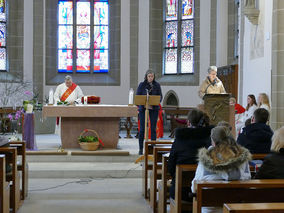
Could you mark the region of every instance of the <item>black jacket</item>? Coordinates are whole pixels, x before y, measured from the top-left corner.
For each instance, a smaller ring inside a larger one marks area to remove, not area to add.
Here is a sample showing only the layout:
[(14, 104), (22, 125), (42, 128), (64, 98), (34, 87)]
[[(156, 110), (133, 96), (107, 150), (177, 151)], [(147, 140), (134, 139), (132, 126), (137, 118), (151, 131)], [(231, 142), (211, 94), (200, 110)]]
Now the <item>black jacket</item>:
[(242, 133), (238, 136), (237, 142), (241, 145), (247, 148), (252, 153), (269, 153), (270, 151), (271, 143), (271, 139), (273, 135), (273, 132), (269, 126), (263, 123), (253, 123), (244, 128)]
[[(171, 149), (169, 158), (168, 163), (168, 170), (172, 177), (172, 185), (170, 189), (170, 197), (174, 198), (175, 186), (175, 179), (176, 165), (183, 164), (196, 164), (197, 162), (198, 150), (203, 147), (207, 148), (211, 145), (211, 141), (210, 137), (212, 126), (207, 127), (189, 128), (178, 128), (175, 133), (175, 141), (174, 141)], [(190, 190), (188, 186), (188, 190), (185, 190), (182, 194), (183, 199), (185, 200), (189, 199), (187, 197)]]
[(284, 149), (282, 148), (279, 153), (277, 152), (272, 152), (266, 156), (263, 162), (263, 163), (256, 174), (255, 178), (258, 179), (284, 179)]
[[(152, 83), (152, 85), (149, 84), (147, 80), (141, 82), (138, 87), (137, 90), (136, 95), (145, 95), (147, 94), (146, 89), (149, 91), (149, 95), (160, 95), (161, 97), (160, 102), (162, 99), (162, 93), (161, 88), (159, 83), (154, 80)], [(153, 110), (159, 110), (159, 106), (153, 106)], [(139, 108), (140, 111), (144, 109), (144, 106), (142, 105), (140, 105)]]

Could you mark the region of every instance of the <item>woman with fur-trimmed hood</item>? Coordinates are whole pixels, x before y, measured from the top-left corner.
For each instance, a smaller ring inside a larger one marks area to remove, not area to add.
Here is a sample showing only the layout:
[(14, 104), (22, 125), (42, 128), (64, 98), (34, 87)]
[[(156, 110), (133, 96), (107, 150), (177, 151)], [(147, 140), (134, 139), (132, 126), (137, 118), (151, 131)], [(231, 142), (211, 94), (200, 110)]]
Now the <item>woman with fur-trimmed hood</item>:
[(195, 176), (192, 182), (192, 192), (195, 192), (194, 185), (194, 181), (201, 180), (242, 180), (251, 179), (251, 176), (249, 166), (249, 160), (251, 160), (251, 155), (249, 151), (245, 148), (237, 144), (231, 135), (230, 130), (226, 127), (222, 126), (218, 126), (213, 128), (211, 132), (211, 141), (212, 145), (208, 149), (204, 148), (200, 149), (198, 155), (199, 161)]

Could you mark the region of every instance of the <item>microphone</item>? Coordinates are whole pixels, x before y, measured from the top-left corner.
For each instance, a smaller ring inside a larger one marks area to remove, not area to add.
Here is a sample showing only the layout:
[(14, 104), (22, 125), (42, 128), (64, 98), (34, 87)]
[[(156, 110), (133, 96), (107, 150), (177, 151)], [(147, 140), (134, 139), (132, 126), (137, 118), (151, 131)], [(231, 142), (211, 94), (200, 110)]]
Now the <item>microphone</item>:
[(210, 80), (209, 78), (209, 80), (210, 84), (208, 84), (208, 86), (206, 88), (204, 93), (207, 94), (207, 91), (210, 85), (212, 85), (213, 86), (217, 83), (217, 79), (215, 78), (212, 83)]
[(217, 81), (216, 77), (211, 84), (214, 86), (217, 82)]

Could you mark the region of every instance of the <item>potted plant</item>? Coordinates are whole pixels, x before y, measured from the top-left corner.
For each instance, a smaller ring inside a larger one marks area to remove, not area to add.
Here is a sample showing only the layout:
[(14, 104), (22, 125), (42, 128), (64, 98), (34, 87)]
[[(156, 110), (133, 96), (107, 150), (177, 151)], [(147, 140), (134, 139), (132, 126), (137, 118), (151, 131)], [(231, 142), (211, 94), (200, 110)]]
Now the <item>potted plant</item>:
[[(101, 146), (104, 146), (103, 142), (102, 142), (97, 133), (95, 130), (87, 129), (86, 129), (82, 131), (78, 139), (79, 143), (80, 146), (82, 150), (90, 151), (94, 151), (98, 149), (100, 145)], [(94, 136), (92, 135), (88, 135), (84, 136), (89, 132), (94, 134)]]

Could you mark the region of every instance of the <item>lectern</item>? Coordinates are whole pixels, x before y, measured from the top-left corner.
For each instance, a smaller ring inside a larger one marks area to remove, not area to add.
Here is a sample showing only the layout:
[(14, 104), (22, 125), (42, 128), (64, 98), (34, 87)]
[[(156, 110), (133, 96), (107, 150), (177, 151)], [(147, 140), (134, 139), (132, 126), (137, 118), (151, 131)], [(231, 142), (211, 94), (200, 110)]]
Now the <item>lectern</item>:
[(232, 125), (231, 123), (230, 106), (229, 100), (231, 96), (231, 94), (205, 94), (203, 98), (204, 100), (204, 110), (208, 115), (210, 119), (210, 124), (215, 125), (220, 121), (226, 121), (230, 123)]
[(147, 140), (148, 140), (148, 123), (149, 111), (149, 107), (150, 105), (154, 106), (158, 106), (160, 103), (161, 96), (157, 95), (150, 95), (146, 94), (148, 95), (136, 95), (134, 99), (134, 104), (137, 105), (141, 105), (145, 106), (145, 130), (144, 139)]

